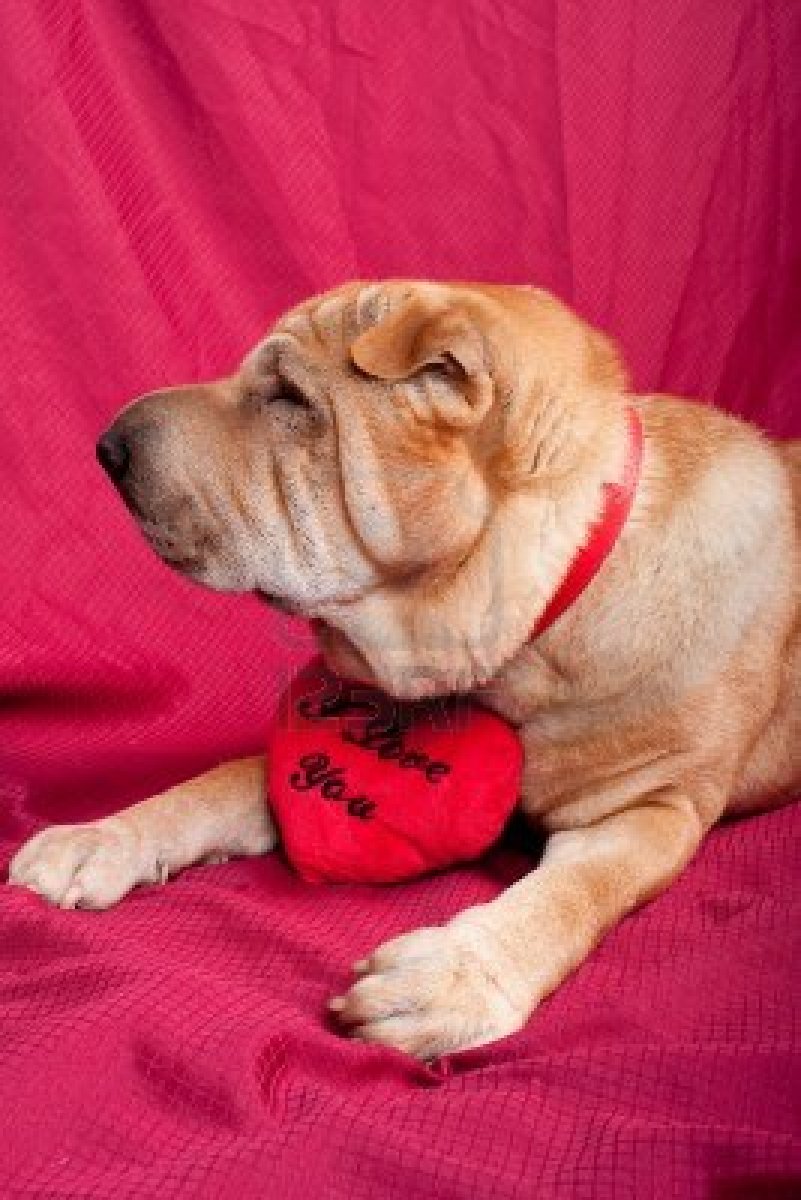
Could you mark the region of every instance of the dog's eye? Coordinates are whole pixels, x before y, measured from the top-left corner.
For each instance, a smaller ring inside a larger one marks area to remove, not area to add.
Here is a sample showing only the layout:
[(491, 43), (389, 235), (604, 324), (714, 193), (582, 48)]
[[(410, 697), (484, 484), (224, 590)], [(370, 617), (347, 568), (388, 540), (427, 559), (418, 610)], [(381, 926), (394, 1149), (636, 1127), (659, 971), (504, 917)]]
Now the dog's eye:
[(309, 408), (311, 405), (309, 398), (302, 392), (300, 388), (291, 381), (287, 379), (283, 379), (279, 381), (278, 392), (274, 399), (275, 401), (285, 403), (295, 407)]

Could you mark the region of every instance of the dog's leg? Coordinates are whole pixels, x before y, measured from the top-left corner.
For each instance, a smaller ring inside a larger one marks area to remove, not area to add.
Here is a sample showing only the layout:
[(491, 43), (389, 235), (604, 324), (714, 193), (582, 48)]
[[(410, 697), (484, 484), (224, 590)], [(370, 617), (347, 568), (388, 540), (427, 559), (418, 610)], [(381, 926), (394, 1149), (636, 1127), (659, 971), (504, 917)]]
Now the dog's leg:
[(701, 840), (704, 825), (687, 797), (661, 794), (659, 798), (606, 818), (589, 827), (552, 835), (541, 865), (492, 902), (466, 910), (444, 926), (415, 931), (388, 942), (353, 969), (361, 976), (346, 994), (331, 1001), (331, 1007), (356, 1036), (390, 1045), (424, 1058), (490, 1042), (521, 1028), (536, 1005), (582, 962), (604, 933), (627, 913), (663, 890), (691, 858)]
[(256, 757), (225, 764), (112, 816), (86, 824), (53, 826), (36, 835), (18, 851), (9, 868), (9, 882), (29, 887), (59, 907), (103, 909), (114, 904), (139, 883), (161, 881), (186, 866), (208, 858), (259, 854), (273, 849), (276, 843), (275, 829), (264, 796), (264, 759)]

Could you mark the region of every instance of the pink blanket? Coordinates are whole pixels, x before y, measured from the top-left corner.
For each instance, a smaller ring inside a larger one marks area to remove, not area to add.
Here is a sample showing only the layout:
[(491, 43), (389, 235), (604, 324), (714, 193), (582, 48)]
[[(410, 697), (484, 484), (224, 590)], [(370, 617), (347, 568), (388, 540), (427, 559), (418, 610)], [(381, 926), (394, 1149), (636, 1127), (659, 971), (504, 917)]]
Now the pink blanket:
[[(283, 306), (345, 278), (402, 274), (535, 281), (553, 288), (620, 339), (639, 387), (703, 395), (780, 433), (801, 433), (801, 171), (801, 9), (795, 3), (596, 0), (195, 0), (6, 0), (0, 8), (0, 548), (0, 849), (4, 858), (43, 823), (94, 817), (260, 743), (278, 688), (311, 648), (306, 631), (247, 600), (211, 595), (174, 576), (146, 548), (94, 462), (94, 439), (123, 401), (152, 387), (226, 372)], [(801, 809), (790, 808), (716, 832), (672, 891), (626, 922), (517, 1036), (427, 1068), (392, 1052), (348, 1042), (325, 1026), (324, 1000), (344, 984), (348, 964), (385, 938), (489, 897), (531, 863), (531, 847), (513, 842), (476, 867), (398, 888), (312, 887), (293, 877), (279, 857), (188, 871), (168, 888), (143, 888), (106, 916), (53, 910), (27, 891), (0, 888), (0, 1197), (74, 1200), (456, 1198), (751, 1198), (801, 1196)]]

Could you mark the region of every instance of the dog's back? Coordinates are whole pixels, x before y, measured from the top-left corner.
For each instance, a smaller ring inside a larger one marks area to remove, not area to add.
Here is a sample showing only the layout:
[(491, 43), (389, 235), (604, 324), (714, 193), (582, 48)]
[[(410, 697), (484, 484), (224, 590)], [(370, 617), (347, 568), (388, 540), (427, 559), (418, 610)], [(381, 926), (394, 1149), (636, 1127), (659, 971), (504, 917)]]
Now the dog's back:
[[(791, 799), (795, 797), (801, 778), (801, 575), (796, 572), (796, 616), (787, 641), (780, 689), (772, 719), (755, 744), (743, 768), (730, 811), (753, 811), (774, 806), (778, 798)], [(787, 466), (792, 490), (798, 543), (801, 549), (801, 439), (777, 442), (779, 451)]]
[(797, 525), (801, 528), (801, 438), (780, 443), (780, 449), (788, 467), (792, 484)]

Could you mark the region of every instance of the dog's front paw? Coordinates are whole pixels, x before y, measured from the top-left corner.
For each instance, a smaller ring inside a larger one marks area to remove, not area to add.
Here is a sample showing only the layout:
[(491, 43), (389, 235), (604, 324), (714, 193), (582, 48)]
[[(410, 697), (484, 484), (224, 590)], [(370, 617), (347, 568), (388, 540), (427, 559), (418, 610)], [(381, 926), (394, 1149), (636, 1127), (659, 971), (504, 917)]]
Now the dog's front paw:
[(345, 995), (331, 1000), (330, 1008), (355, 1036), (371, 1042), (383, 1043), (424, 1059), (492, 1042), (521, 1028), (530, 1011), (526, 989), (491, 931), (479, 920), (471, 919), (474, 909), (444, 927), (422, 929), (386, 942), (368, 959), (353, 968), (360, 977)]
[(9, 867), (9, 883), (28, 887), (61, 908), (104, 909), (116, 903), (138, 883), (158, 877), (144, 867), (140, 846), (133, 832), (121, 821), (111, 818), (87, 824), (54, 826), (37, 834), (18, 851)]

